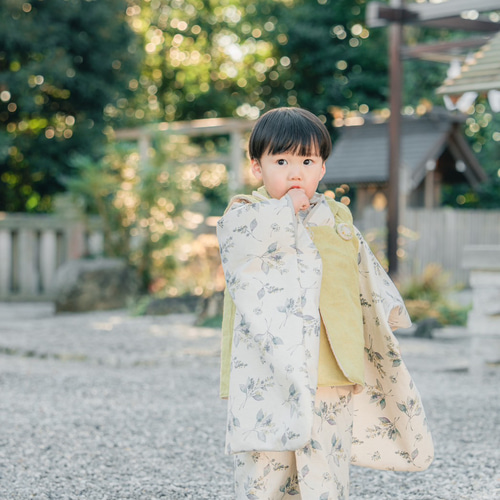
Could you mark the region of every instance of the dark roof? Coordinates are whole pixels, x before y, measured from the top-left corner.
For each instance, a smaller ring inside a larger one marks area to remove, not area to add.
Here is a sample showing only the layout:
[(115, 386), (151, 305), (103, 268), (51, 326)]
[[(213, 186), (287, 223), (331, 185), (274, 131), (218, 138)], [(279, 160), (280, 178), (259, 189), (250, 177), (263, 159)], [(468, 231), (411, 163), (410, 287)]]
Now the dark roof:
[[(455, 159), (463, 161), (467, 167), (464, 174), (468, 181), (473, 185), (486, 179), (485, 173), (462, 135), (461, 118), (443, 111), (438, 111), (418, 117), (404, 116), (402, 120), (401, 143), (401, 153), (402, 163), (408, 173), (409, 190), (419, 185), (426, 174), (426, 162), (436, 161), (448, 146)], [(386, 183), (388, 179), (388, 122), (380, 123), (365, 123), (359, 126), (346, 126), (341, 129), (341, 135), (334, 145), (332, 154), (325, 164), (327, 170), (323, 181), (330, 184), (347, 183)]]

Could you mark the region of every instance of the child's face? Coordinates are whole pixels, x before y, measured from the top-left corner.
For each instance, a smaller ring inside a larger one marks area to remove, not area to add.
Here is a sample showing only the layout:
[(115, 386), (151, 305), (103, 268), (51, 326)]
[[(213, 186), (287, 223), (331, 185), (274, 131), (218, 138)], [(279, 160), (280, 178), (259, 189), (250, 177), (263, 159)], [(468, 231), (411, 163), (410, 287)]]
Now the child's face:
[(264, 154), (259, 160), (251, 159), (252, 172), (257, 179), (262, 181), (267, 191), (272, 198), (280, 199), (284, 196), (292, 189), (302, 189), (310, 200), (317, 189), (319, 182), (323, 177), (325, 173), (325, 165), (323, 159), (319, 156), (314, 155), (302, 156), (290, 153), (275, 154), (277, 155)]

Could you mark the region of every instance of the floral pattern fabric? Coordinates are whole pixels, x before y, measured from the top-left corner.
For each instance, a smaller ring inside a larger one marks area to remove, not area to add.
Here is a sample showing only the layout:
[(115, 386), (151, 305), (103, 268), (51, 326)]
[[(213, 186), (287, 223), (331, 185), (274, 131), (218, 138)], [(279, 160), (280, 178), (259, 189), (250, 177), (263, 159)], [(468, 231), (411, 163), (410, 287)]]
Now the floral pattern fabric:
[[(295, 215), (287, 197), (280, 200), (267, 199), (254, 192), (258, 202), (235, 204), (219, 222), (218, 231), (222, 260), (228, 290), (236, 306), (232, 351), (226, 441), (226, 452), (299, 450), (310, 443), (316, 390), (320, 318), (318, 308), (322, 268), (321, 259), (308, 233), (309, 226), (346, 224), (345, 220), (339, 220), (323, 196), (316, 196), (309, 211)], [(401, 358), (397, 340), (392, 333), (393, 329), (409, 326), (410, 321), (399, 293), (371, 252), (361, 235), (352, 228), (359, 241), (359, 285), (365, 337), (365, 376), (366, 386), (362, 392), (353, 396), (353, 429), (352, 462), (359, 465), (382, 469), (405, 470), (425, 470), (433, 459), (433, 445), (419, 394)]]
[(306, 446), (294, 452), (249, 452), (235, 454), (235, 492), (237, 500), (299, 499), (306, 500), (347, 500), (349, 493), (349, 462), (351, 450), (352, 428), (352, 393), (349, 387), (322, 387), (317, 391), (313, 414), (313, 422), (311, 439)]
[(232, 350), (226, 447), (228, 453), (247, 451), (297, 450), (309, 441), (317, 382), (320, 321), (318, 306), (322, 271), (321, 259), (304, 225), (297, 221), (293, 209), (286, 199), (278, 200), (274, 199), (251, 205), (243, 205), (227, 213), (219, 222), (218, 231), (222, 261), (227, 285), (236, 307)]
[(360, 300), (362, 305), (365, 336), (365, 387), (363, 392), (354, 396), (353, 401), (355, 417), (353, 431), (352, 463), (371, 468), (410, 471), (425, 470), (433, 460), (434, 452), (432, 438), (425, 415), (420, 395), (402, 359), (398, 342), (392, 331), (410, 326), (410, 320), (402, 299), (395, 286), (371, 251), (359, 232), (356, 233), (360, 242), (359, 253)]

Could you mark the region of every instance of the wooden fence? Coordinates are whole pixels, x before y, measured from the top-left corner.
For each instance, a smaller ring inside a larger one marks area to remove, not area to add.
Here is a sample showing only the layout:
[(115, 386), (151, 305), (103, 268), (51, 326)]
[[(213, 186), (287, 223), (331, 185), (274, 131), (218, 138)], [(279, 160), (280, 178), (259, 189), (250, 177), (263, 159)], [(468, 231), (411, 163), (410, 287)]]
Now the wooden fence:
[(102, 255), (104, 238), (99, 219), (93, 218), (86, 220), (69, 218), (53, 215), (0, 214), (0, 300), (50, 300), (53, 296), (54, 280), (57, 268), (68, 260), (88, 256)]
[[(99, 219), (66, 218), (54, 215), (0, 214), (0, 300), (52, 300), (54, 280), (57, 268), (68, 260), (88, 256), (102, 256), (104, 237)], [(500, 211), (459, 210), (443, 209), (407, 209), (400, 226), (401, 249), (404, 253), (400, 266), (402, 278), (421, 274), (427, 265), (437, 263), (450, 275), (450, 284), (467, 284), (468, 272), (462, 268), (462, 256), (464, 247), (470, 244), (500, 244)], [(362, 219), (354, 221), (373, 247), (384, 246), (385, 213), (366, 210)]]
[[(463, 249), (468, 245), (489, 244), (500, 244), (500, 210), (456, 210), (443, 208), (437, 209), (411, 209), (407, 208), (402, 217), (399, 233), (400, 245), (403, 255), (400, 262), (400, 272), (402, 278), (420, 275), (429, 264), (438, 264), (449, 276), (450, 284), (457, 285), (468, 284), (468, 271), (462, 268)], [(377, 240), (383, 244), (383, 230), (385, 222), (385, 212), (377, 212), (371, 209), (365, 211), (362, 219), (354, 222), (365, 235), (374, 229), (377, 233)]]

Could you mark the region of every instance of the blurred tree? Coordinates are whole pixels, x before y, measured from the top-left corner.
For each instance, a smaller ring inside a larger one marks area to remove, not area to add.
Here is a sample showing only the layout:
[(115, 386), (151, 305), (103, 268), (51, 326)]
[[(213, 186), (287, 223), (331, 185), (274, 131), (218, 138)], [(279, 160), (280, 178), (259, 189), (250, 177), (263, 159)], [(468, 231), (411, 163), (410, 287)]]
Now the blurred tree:
[[(468, 208), (476, 207), (481, 208), (500, 208), (500, 113), (492, 111), (490, 106), (486, 97), (482, 96), (477, 101), (475, 105), (471, 110), (471, 114), (467, 120), (465, 132), (472, 143), (472, 147), (476, 154), (480, 162), (489, 175), (489, 181), (483, 184), (476, 193), (462, 193), (462, 197), (457, 197), (456, 202), (457, 205)], [(472, 200), (472, 203), (467, 203), (468, 200)], [(466, 202), (462, 203), (465, 196)]]
[(269, 82), (277, 80), (280, 75), (272, 70), (278, 65), (276, 55), (281, 39), (276, 27), (278, 20), (275, 13), (281, 3), (271, 0), (231, 0), (224, 2), (213, 0), (136, 0), (127, 10), (128, 20), (133, 30), (142, 37), (146, 54), (140, 78), (131, 80), (129, 88), (135, 92), (135, 98), (116, 112), (130, 119), (159, 120), (183, 120), (216, 117), (237, 116), (255, 118), (272, 103), (267, 102), (270, 91)]
[(102, 112), (127, 96), (129, 79), (136, 74), (139, 49), (136, 37), (124, 20), (127, 2), (123, 0), (108, 0), (101, 2), (78, 0), (5, 0), (0, 7), (0, 210), (15, 211), (45, 211), (51, 208), (51, 195), (63, 189), (59, 176), (69, 172), (70, 157), (76, 153), (83, 153), (95, 157), (100, 156), (105, 139), (103, 132), (107, 123), (113, 123), (113, 112)]
[(334, 108), (343, 108), (347, 110), (359, 110), (363, 113), (386, 105), (388, 92), (387, 61), (387, 38), (385, 30), (368, 30), (364, 25), (366, 0), (319, 0), (315, 2), (296, 0), (292, 6), (285, 4), (281, 6), (279, 17), (279, 27), (285, 32), (287, 42), (281, 46), (281, 59), (289, 63), (287, 69), (288, 85), (285, 81), (286, 96), (281, 104), (293, 105), (297, 104), (325, 117), (329, 116)]
[(103, 223), (106, 255), (124, 258), (139, 271), (144, 291), (174, 295), (189, 292), (208, 295), (223, 288), (224, 283), (219, 271), (220, 262), (217, 239), (214, 233), (199, 229), (205, 220), (207, 192), (213, 193), (227, 186), (226, 170), (223, 164), (199, 164), (184, 161), (186, 153), (192, 156), (203, 154), (202, 147), (189, 144), (188, 138), (178, 136), (182, 149), (170, 141), (158, 141), (154, 146), (154, 152), (146, 164), (142, 163), (134, 143), (110, 144), (103, 158), (96, 162), (86, 156), (74, 156), (72, 164), (77, 174), (63, 179), (76, 202), (88, 212), (98, 213)]
[(267, 109), (285, 105), (299, 105), (325, 117), (334, 106), (367, 111), (384, 105), (388, 99), (386, 34), (384, 30), (369, 31), (364, 25), (365, 0), (321, 0), (313, 2), (302, 0), (233, 0), (222, 3), (211, 0), (162, 1), (158, 0), (136, 0), (127, 10), (130, 26), (143, 38), (146, 55), (140, 78), (129, 83), (136, 95), (127, 105), (113, 111), (131, 119), (172, 120), (222, 116), (238, 116), (254, 118)]
[[(286, 68), (277, 67), (279, 77), (270, 83), (272, 91), (268, 100), (271, 106), (284, 105), (297, 105), (307, 108), (323, 118), (334, 136), (336, 132), (330, 115), (342, 117), (354, 110), (362, 114), (386, 108), (389, 101), (387, 28), (369, 29), (365, 26), (365, 11), (368, 0), (291, 0), (277, 5), (278, 30), (287, 43), (275, 44), (280, 50), (276, 57), (280, 61), (290, 61)], [(466, 186), (458, 186), (444, 193), (445, 203), (453, 206), (491, 208), (500, 206), (500, 145), (499, 119), (482, 99), (470, 111), (466, 124), (465, 132), (482, 165), (489, 174), (491, 178), (474, 193)], [(404, 65), (404, 80), (403, 103), (404, 112), (409, 114), (426, 112), (436, 105), (443, 106), (442, 97), (435, 94), (435, 89), (446, 79), (447, 65), (421, 60), (405, 60)], [(405, 43), (409, 45), (445, 41), (470, 37), (470, 33), (410, 26), (405, 27)], [(499, 20), (500, 11), (492, 14), (492, 20)]]
[[(101, 148), (107, 124), (135, 126), (140, 123), (234, 116), (255, 118), (268, 109), (280, 106), (302, 106), (321, 116), (332, 132), (335, 117), (354, 111), (364, 114), (387, 106), (388, 91), (387, 64), (387, 29), (367, 29), (364, 21), (367, 0), (112, 0), (104, 2), (81, 0), (5, 0), (0, 6), (0, 210), (44, 211), (50, 209), (51, 195), (61, 189), (60, 176), (68, 173), (71, 156), (78, 152), (97, 160), (104, 154)], [(407, 61), (406, 66), (404, 104), (410, 112), (437, 102), (433, 89), (444, 79), (445, 67), (423, 61)], [(455, 35), (443, 30), (407, 28), (409, 44), (428, 39), (446, 39)], [(473, 138), (487, 161), (491, 163), (491, 147), (479, 136)]]
[(444, 193), (444, 203), (455, 208), (474, 208), (487, 209), (500, 207), (500, 113), (492, 111), (486, 96), (480, 96), (474, 105), (470, 108), (468, 117), (465, 124), (465, 133), (480, 163), (489, 175), (489, 179), (479, 187), (476, 191), (472, 191), (469, 186), (465, 184), (456, 186)]
[[(290, 61), (286, 76), (290, 81), (286, 87), (291, 88), (281, 104), (298, 105), (308, 108), (317, 114), (329, 117), (337, 109), (344, 112), (357, 111), (362, 114), (388, 107), (389, 94), (388, 71), (388, 30), (383, 28), (371, 29), (365, 26), (367, 0), (319, 0), (312, 2), (305, 0), (294, 0), (292, 6), (286, 3), (280, 6), (278, 27), (286, 33), (287, 43), (281, 46), (281, 58)], [(447, 66), (417, 59), (405, 61), (403, 105), (415, 110), (421, 103), (427, 109), (434, 104), (442, 104), (442, 98), (435, 95), (434, 91), (445, 79)], [(448, 40), (456, 35), (446, 30), (435, 30), (407, 27), (405, 31), (406, 43), (410, 45), (431, 41)]]

